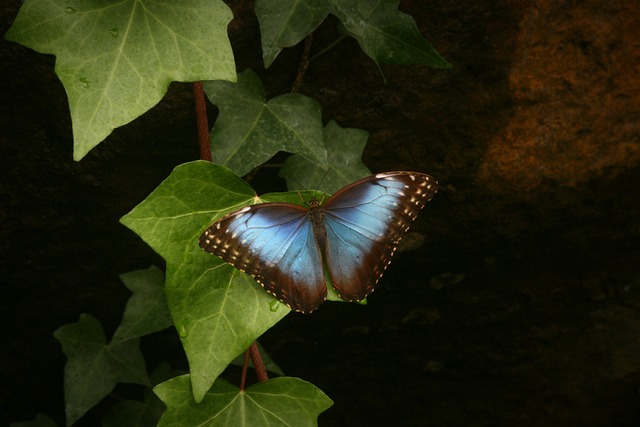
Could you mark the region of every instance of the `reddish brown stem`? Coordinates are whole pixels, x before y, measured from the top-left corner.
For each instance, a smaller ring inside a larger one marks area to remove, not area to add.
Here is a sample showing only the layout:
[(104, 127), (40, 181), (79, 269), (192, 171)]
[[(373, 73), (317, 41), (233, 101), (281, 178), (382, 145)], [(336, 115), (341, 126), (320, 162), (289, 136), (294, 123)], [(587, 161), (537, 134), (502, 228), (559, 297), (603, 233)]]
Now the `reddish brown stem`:
[(194, 97), (195, 103), (197, 124), (199, 140), (200, 158), (202, 160), (212, 161), (211, 149), (207, 113), (204, 90), (202, 81), (193, 82)]
[(243, 365), (242, 370), (240, 382), (240, 389), (243, 390), (245, 389), (246, 379), (249, 362), (249, 350), (247, 350), (244, 355)]
[[(200, 159), (210, 161), (212, 160), (208, 121), (206, 107), (203, 83), (201, 81), (193, 83), (194, 96), (199, 139), (200, 155)], [(249, 348), (245, 353), (240, 384), (241, 391), (245, 388), (249, 357), (251, 357), (258, 380), (262, 382), (268, 380), (268, 376), (258, 348), (256, 342), (253, 342)]]
[(261, 357), (260, 352), (255, 341), (250, 346), (248, 351), (251, 357), (257, 377), (260, 382), (269, 380), (266, 369)]
[(257, 376), (260, 382), (268, 380), (268, 376), (258, 348), (256, 342), (254, 341), (244, 355), (243, 365), (241, 374), (240, 385), (240, 389), (243, 390), (245, 389), (249, 361), (250, 356)]

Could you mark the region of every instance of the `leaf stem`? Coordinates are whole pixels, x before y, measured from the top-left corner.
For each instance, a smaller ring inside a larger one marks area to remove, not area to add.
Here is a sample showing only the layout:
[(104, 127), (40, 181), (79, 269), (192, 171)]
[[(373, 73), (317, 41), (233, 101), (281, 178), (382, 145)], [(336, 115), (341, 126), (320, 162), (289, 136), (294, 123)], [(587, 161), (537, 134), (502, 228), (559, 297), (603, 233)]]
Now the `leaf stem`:
[(291, 93), (298, 93), (302, 85), (303, 79), (310, 62), (309, 57), (310, 52), (313, 39), (313, 32), (311, 32), (305, 39), (303, 51), (300, 60), (297, 74), (291, 89)]
[(251, 357), (259, 382), (266, 381), (269, 379), (267, 373), (264, 363), (261, 357), (260, 352), (257, 345), (255, 341), (250, 346), (248, 351)]
[(325, 53), (344, 40), (347, 36), (346, 35), (342, 35), (339, 37), (333, 42), (316, 54), (308, 61), (313, 61)]
[(240, 390), (244, 390), (245, 389), (246, 379), (249, 361), (249, 350), (247, 350), (244, 355), (243, 363), (240, 382)]
[[(199, 137), (200, 159), (203, 160), (212, 161), (210, 138), (204, 90), (202, 81), (193, 82), (194, 97), (196, 112), (196, 117)], [(241, 391), (245, 388), (249, 357), (251, 357), (257, 377), (260, 382), (268, 380), (268, 376), (258, 348), (255, 340), (245, 353), (241, 375), (240, 386)], [(310, 47), (310, 42), (305, 45), (305, 49), (308, 67), (308, 55)], [(300, 78), (300, 84), (304, 74), (304, 70)]]
[(193, 82), (194, 97), (196, 112), (196, 116), (199, 140), (200, 158), (202, 160), (212, 161), (211, 146), (210, 142), (208, 121), (204, 90), (202, 81)]
[(243, 390), (245, 389), (247, 373), (248, 369), (249, 361), (249, 357), (252, 360), (257, 377), (260, 382), (269, 380), (264, 363), (262, 360), (259, 349), (255, 341), (254, 341), (244, 355), (243, 363), (240, 382), (240, 389)]

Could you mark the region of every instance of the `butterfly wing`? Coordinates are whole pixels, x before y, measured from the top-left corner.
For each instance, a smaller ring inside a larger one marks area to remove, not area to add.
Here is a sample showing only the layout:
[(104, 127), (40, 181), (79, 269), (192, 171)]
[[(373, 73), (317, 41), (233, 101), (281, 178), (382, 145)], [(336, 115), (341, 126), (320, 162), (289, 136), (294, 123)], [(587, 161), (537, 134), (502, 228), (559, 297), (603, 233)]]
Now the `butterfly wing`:
[(220, 257), (237, 268), (249, 274), (267, 290), (293, 310), (308, 313), (316, 309), (326, 298), (326, 287), (320, 252), (314, 237), (307, 210), (300, 206), (283, 203), (265, 203), (243, 208), (224, 217), (207, 228), (200, 238), (199, 244), (205, 250)]
[(370, 293), (390, 262), (397, 245), (421, 210), (437, 191), (437, 181), (428, 175), (412, 172), (390, 172), (372, 176), (356, 182), (335, 193), (322, 207), (326, 236), (325, 257), (334, 286), (342, 298), (349, 301), (360, 301)]

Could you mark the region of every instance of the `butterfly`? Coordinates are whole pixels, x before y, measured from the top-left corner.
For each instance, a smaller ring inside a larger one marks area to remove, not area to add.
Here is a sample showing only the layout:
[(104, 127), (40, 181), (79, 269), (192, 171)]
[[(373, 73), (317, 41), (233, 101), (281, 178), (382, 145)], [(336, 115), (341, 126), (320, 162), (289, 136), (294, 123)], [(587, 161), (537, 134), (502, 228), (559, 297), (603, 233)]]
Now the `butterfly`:
[(426, 203), (436, 194), (438, 183), (432, 176), (416, 172), (387, 172), (361, 179), (339, 190), (324, 203), (313, 198), (306, 207), (288, 203), (263, 203), (242, 208), (225, 216), (208, 227), (199, 238), (200, 247), (250, 275), (270, 293), (295, 311), (310, 314), (326, 299), (325, 263), (333, 285), (341, 299), (352, 302), (360, 301), (369, 295), (389, 264), (399, 242)]

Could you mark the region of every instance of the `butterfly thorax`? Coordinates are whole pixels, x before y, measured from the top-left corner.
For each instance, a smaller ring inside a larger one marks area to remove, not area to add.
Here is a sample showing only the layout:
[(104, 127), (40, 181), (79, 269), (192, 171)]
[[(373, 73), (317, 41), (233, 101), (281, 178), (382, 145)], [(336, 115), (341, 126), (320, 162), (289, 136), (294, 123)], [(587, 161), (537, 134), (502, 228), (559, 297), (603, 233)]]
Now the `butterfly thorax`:
[(312, 199), (309, 204), (309, 212), (308, 214), (311, 221), (313, 232), (315, 238), (323, 258), (325, 260), (325, 250), (327, 237), (327, 233), (324, 225), (323, 212), (318, 201), (314, 199)]

